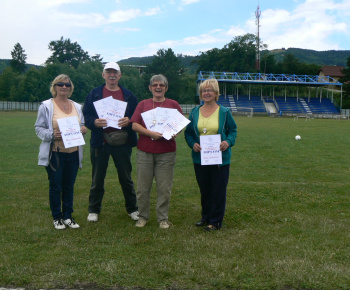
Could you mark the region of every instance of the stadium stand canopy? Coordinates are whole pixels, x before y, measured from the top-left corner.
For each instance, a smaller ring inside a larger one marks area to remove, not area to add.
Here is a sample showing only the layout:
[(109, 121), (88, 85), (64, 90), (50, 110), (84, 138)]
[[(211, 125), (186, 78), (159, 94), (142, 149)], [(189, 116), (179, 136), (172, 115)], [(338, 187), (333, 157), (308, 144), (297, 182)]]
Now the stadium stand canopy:
[(322, 86), (342, 86), (343, 84), (334, 79), (329, 76), (324, 76), (320, 77), (319, 75), (303, 75), (271, 74), (254, 73), (222, 72), (204, 72), (200, 71), (198, 74), (197, 83), (206, 80), (204, 79), (214, 78), (218, 80), (218, 82), (234, 83), (243, 84), (254, 84), (277, 85), (293, 85)]

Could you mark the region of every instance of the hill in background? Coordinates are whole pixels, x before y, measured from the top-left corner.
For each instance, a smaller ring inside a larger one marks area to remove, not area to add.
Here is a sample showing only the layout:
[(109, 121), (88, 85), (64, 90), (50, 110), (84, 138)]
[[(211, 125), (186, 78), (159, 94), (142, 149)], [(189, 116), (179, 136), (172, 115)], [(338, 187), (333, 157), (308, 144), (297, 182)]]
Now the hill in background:
[[(305, 49), (295, 48), (290, 48), (286, 49), (282, 48), (268, 51), (264, 51), (261, 53), (262, 55), (267, 52), (273, 53), (277, 62), (280, 62), (286, 54), (292, 54), (298, 59), (302, 62), (309, 64), (316, 64), (322, 66), (327, 65), (331, 65), (346, 66), (346, 62), (350, 55), (350, 50), (340, 50), (318, 51)], [(145, 57), (133, 57), (126, 59), (119, 60), (118, 63), (122, 65), (147, 65), (153, 61), (154, 56), (147, 56)], [(186, 69), (191, 74), (195, 74), (197, 69), (197, 65), (192, 63), (196, 56), (189, 56), (180, 54), (178, 57), (180, 61), (182, 67)], [(10, 65), (10, 60), (0, 59), (0, 74), (4, 69), (4, 68)], [(34, 65), (27, 64), (28, 68)]]
[[(10, 64), (11, 60), (9, 59), (0, 59), (0, 73), (2, 73), (5, 68), (9, 66), (10, 66)], [(27, 69), (28, 69), (33, 66), (39, 68), (42, 66), (39, 66), (31, 64), (26, 64)]]
[(0, 72), (1, 72), (8, 66), (10, 66), (10, 60), (4, 59), (0, 59)]
[(277, 62), (280, 62), (286, 54), (292, 54), (298, 59), (302, 62), (309, 64), (315, 64), (323, 66), (325, 65), (329, 65), (346, 66), (346, 62), (348, 57), (350, 57), (350, 50), (340, 50), (318, 51), (305, 49), (295, 48), (282, 49), (284, 48), (280, 49), (270, 50), (269, 52), (274, 54)]
[[(350, 57), (350, 50), (339, 50), (319, 51), (304, 49), (294, 48), (290, 48), (286, 49), (282, 48), (268, 51), (263, 51), (262, 55), (267, 52), (274, 54), (277, 62), (281, 62), (286, 54), (292, 54), (298, 59), (302, 62), (309, 64), (316, 64), (321, 66), (330, 65), (346, 66), (346, 62), (348, 57)], [(145, 57), (134, 57), (118, 61), (119, 64), (126, 65), (147, 65), (153, 61), (154, 56), (149, 56)], [(196, 73), (197, 65), (191, 63), (197, 56), (186, 56), (180, 55), (178, 56), (183, 67), (188, 69), (189, 73)]]
[[(153, 60), (155, 56), (148, 56), (146, 57), (133, 57), (126, 59), (120, 60), (119, 59), (118, 64), (123, 65), (146, 65), (150, 64)], [(196, 73), (197, 68), (198, 66), (197, 65), (192, 63), (196, 56), (186, 56), (179, 54), (181, 55), (177, 55), (180, 61), (181, 67), (186, 68), (189, 73), (192, 74)]]

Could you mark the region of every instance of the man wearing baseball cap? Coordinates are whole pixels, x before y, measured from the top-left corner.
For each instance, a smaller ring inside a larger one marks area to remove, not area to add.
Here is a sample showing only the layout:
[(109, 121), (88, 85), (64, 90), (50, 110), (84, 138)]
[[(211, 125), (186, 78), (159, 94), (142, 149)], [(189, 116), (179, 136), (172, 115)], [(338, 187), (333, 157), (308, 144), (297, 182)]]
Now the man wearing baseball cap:
[[(105, 80), (105, 84), (93, 89), (86, 98), (83, 108), (83, 112), (85, 119), (85, 126), (91, 130), (91, 138), (90, 142), (91, 152), (92, 174), (92, 181), (89, 198), (89, 214), (87, 218), (88, 222), (97, 222), (101, 209), (102, 200), (105, 192), (104, 187), (104, 182), (107, 170), (109, 158), (111, 155), (118, 173), (119, 182), (124, 195), (126, 211), (133, 220), (138, 220), (138, 210), (134, 185), (131, 176), (132, 167), (130, 157), (131, 159), (132, 147), (137, 146), (137, 136), (131, 127), (130, 120), (138, 103), (137, 99), (132, 92), (118, 84), (122, 75), (119, 65), (115, 62), (110, 62), (105, 64), (102, 76)], [(107, 126), (107, 120), (99, 118), (96, 111), (93, 102), (111, 96), (115, 99), (127, 102), (125, 116), (119, 120), (119, 125), (122, 129), (121, 130), (111, 127), (103, 128)]]

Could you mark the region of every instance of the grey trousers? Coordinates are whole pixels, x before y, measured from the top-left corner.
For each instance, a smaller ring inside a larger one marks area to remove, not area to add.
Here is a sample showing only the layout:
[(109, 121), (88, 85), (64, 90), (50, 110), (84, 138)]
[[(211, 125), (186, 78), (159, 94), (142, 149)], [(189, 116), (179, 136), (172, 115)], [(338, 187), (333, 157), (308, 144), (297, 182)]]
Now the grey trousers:
[(137, 153), (137, 200), (139, 212), (139, 217), (148, 220), (150, 216), (150, 196), (153, 182), (153, 178), (155, 178), (157, 190), (157, 221), (159, 222), (168, 220), (169, 204), (173, 180), (174, 170), (176, 158), (176, 152), (153, 154), (138, 150)]

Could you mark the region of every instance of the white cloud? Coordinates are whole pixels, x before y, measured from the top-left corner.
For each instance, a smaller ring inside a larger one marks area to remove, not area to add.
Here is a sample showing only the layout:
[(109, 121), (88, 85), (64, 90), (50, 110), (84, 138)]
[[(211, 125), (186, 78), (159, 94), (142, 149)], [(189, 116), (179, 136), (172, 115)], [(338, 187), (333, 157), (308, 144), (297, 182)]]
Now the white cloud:
[(31, 4), (44, 7), (57, 7), (66, 4), (79, 4), (86, 3), (90, 0), (34, 0), (29, 2), (31, 3)]
[(161, 11), (162, 10), (158, 7), (154, 8), (147, 9), (144, 15), (147, 16), (152, 16), (160, 13)]
[(215, 43), (222, 42), (223, 40), (220, 36), (222, 30), (218, 29), (210, 32), (206, 34), (202, 34), (197, 36), (191, 36), (178, 40), (169, 40), (161, 42), (153, 43), (148, 44), (148, 48), (154, 51), (154, 50), (158, 50), (164, 48), (170, 48), (180, 50), (185, 47), (192, 46), (196, 46), (206, 44), (212, 44), (214, 45)]
[(109, 16), (108, 22), (110, 23), (121, 22), (125, 22), (142, 15), (142, 13), (140, 9), (130, 9), (128, 10), (119, 10), (111, 12)]
[(195, 3), (200, 2), (200, 0), (182, 0), (181, 3), (183, 5), (189, 5)]
[[(83, 41), (82, 45), (84, 49), (92, 49), (99, 53), (111, 56), (114, 52), (108, 52), (108, 46), (114, 46), (114, 41), (118, 43), (119, 52), (132, 56), (143, 56), (155, 54), (159, 48), (171, 48), (179, 53), (187, 54), (215, 48), (221, 48), (236, 36), (257, 32), (253, 10), (249, 19), (240, 19), (238, 15), (232, 17), (232, 22), (227, 18), (223, 24), (216, 21), (202, 24), (204, 19), (194, 19), (189, 23), (179, 15), (177, 19), (181, 19), (176, 28), (169, 30), (172, 25), (166, 22), (172, 18), (165, 13), (181, 13), (175, 8), (184, 9), (198, 9), (197, 5), (189, 5), (201, 2), (198, 0), (168, 0), (150, 7), (149, 1), (143, 1), (134, 6), (125, 0), (108, 1), (108, 7), (104, 7), (98, 0), (34, 0), (30, 1), (16, 0), (2, 1), (0, 12), (0, 25), (7, 28), (2, 30), (2, 38), (7, 40), (0, 44), (0, 58), (11, 58), (10, 53), (16, 42), (20, 43), (28, 56), (28, 63), (41, 64), (51, 53), (48, 49), (49, 42), (63, 36), (74, 41)], [(260, 36), (264, 44), (268, 44), (269, 49), (285, 47), (296, 47), (320, 50), (337, 49), (349, 49), (348, 40), (350, 36), (350, 0), (298, 0), (293, 3), (301, 3), (293, 10), (280, 9), (283, 4), (262, 8)], [(189, 33), (188, 25), (196, 25), (198, 33)], [(154, 27), (158, 30), (154, 36), (146, 38), (142, 37), (153, 31)], [(163, 27), (156, 26), (152, 21), (154, 17), (156, 21), (163, 21)], [(104, 45), (97, 44), (94, 38), (98, 35), (102, 36), (101, 41)], [(158, 36), (163, 37), (163, 33), (167, 32), (167, 38), (163, 41), (157, 39)], [(145, 34), (140, 33), (137, 40), (132, 32), (141, 32), (143, 29)], [(211, 5), (210, 1), (203, 1), (202, 6)], [(160, 14), (164, 14), (162, 18), (152, 16)], [(135, 47), (129, 48), (130, 42)], [(129, 35), (134, 38), (128, 40)]]
[(306, 0), (293, 11), (289, 12), (285, 10), (278, 9), (274, 10), (272, 9), (264, 10), (262, 14), (260, 34), (264, 43), (268, 44), (270, 49), (285, 47), (285, 48), (292, 47), (305, 48), (317, 50), (322, 50), (339, 49), (339, 45), (332, 42), (329, 38), (332, 34), (339, 33), (349, 33), (349, 23), (346, 23), (344, 19), (335, 16), (341, 12), (340, 8), (345, 6), (348, 8), (350, 5), (349, 3), (337, 4), (333, 1), (327, 0)]
[(235, 37), (236, 36), (243, 35), (249, 32), (246, 31), (246, 30), (240, 27), (231, 26), (228, 30), (224, 32), (225, 35), (231, 39)]

